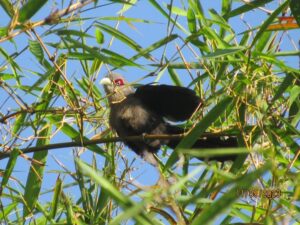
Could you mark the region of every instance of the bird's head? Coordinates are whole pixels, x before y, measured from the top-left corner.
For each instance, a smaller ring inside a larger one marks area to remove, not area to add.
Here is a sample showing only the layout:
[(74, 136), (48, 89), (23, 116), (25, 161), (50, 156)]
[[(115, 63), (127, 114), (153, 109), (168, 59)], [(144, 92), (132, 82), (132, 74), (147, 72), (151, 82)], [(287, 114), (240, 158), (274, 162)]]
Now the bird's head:
[(124, 98), (130, 94), (131, 94), (135, 91), (133, 89), (124, 78), (122, 75), (115, 73), (110, 73), (104, 77), (100, 82), (103, 86), (106, 93), (107, 93), (108, 97), (110, 103), (116, 103), (121, 101), (125, 99)]

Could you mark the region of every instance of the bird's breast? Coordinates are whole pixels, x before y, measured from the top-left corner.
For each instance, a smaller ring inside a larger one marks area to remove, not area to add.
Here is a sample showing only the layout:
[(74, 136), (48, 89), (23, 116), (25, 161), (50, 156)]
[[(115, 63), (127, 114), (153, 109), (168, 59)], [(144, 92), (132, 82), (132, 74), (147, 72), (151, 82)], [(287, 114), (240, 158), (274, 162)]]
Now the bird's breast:
[(120, 103), (119, 103), (112, 105), (110, 115), (110, 124), (113, 129), (116, 130), (119, 135), (122, 136), (125, 132), (127, 136), (129, 132), (132, 135), (138, 135), (140, 130), (143, 130), (146, 125), (151, 119), (151, 114), (143, 105), (140, 101), (135, 99), (128, 98)]

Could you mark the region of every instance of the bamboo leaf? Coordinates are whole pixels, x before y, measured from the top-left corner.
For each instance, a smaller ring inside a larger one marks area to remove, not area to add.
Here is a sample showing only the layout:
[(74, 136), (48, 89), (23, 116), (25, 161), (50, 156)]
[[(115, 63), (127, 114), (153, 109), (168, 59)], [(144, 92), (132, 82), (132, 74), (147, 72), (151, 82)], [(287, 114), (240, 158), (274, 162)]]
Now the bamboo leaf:
[(192, 9), (190, 7), (187, 12), (187, 14), (188, 26), (189, 30), (192, 34), (197, 32), (197, 28), (196, 19), (195, 15)]
[(95, 32), (96, 39), (99, 44), (103, 44), (104, 42), (104, 36), (102, 32), (101, 33), (100, 29), (96, 29)]
[(204, 58), (208, 58), (208, 59), (212, 58), (216, 58), (223, 57), (228, 55), (232, 55), (239, 52), (246, 50), (246, 48), (241, 46), (234, 46), (236, 47), (231, 47), (223, 49), (218, 49), (215, 51), (204, 56), (202, 57)]
[(207, 207), (198, 215), (196, 217), (191, 224), (192, 225), (205, 224), (210, 225), (208, 224), (213, 224), (214, 220), (215, 222), (218, 215), (219, 215), (227, 209), (230, 204), (231, 206), (238, 197), (239, 197), (238, 194), (240, 190), (248, 190), (251, 185), (271, 168), (271, 164), (267, 164), (262, 167), (248, 174), (244, 175), (239, 179), (236, 182), (235, 186), (229, 190), (222, 196), (218, 199), (214, 201), (211, 205)]
[(130, 38), (126, 35), (118, 30), (105, 24), (97, 22), (96, 27), (97, 27), (106, 32), (110, 34), (121, 41), (127, 45), (131, 48), (139, 52), (141, 50), (141, 46), (134, 41), (134, 40)]
[(1, 0), (0, 3), (1, 6), (7, 14), (8, 15), (10, 16), (8, 17), (12, 17), (14, 13), (13, 6), (10, 1), (6, 0)]
[(300, 1), (296, 0), (290, 0), (290, 8), (293, 15), (297, 22), (299, 28), (300, 26)]
[(22, 23), (28, 20), (38, 12), (47, 1), (48, 0), (28, 0), (23, 6), (20, 10), (19, 13), (19, 22)]
[(133, 210), (135, 214), (140, 213), (134, 217), (134, 218), (142, 224), (154, 224), (155, 220), (154, 221), (150, 219), (147, 215), (142, 212), (144, 211), (139, 210), (141, 206), (139, 204), (138, 208), (136, 205), (138, 204), (135, 203), (129, 198), (122, 193), (113, 185), (103, 177), (102, 178), (101, 174), (96, 173), (93, 169), (81, 161), (77, 159), (76, 162), (84, 174), (89, 177), (95, 182), (101, 186), (110, 196), (113, 199), (121, 206), (125, 208)]
[(292, 86), (292, 84), (294, 80), (294, 76), (288, 73), (287, 73), (283, 81), (278, 88), (278, 89), (275, 94), (275, 95), (272, 100), (272, 104), (273, 103), (282, 96), (282, 95), (291, 84)]
[(35, 56), (40, 63), (42, 65), (47, 69), (53, 68), (52, 67), (48, 61), (44, 58), (44, 53), (42, 48), (39, 42), (37, 41), (29, 40), (29, 49), (31, 53)]
[(252, 42), (251, 47), (252, 48), (260, 38), (266, 31), (268, 27), (279, 14), (288, 6), (289, 2), (290, 1), (286, 1), (283, 3), (275, 10), (273, 12), (264, 22), (261, 26), (259, 30), (255, 36)]
[(62, 180), (58, 177), (55, 184), (53, 193), (53, 197), (51, 203), (51, 208), (50, 215), (52, 219), (54, 219), (56, 215), (58, 209), (59, 201), (60, 196), (62, 192)]
[(178, 38), (179, 36), (175, 34), (173, 34), (156, 42), (146, 48), (140, 50), (139, 53), (132, 57), (131, 60), (135, 60), (142, 56), (150, 56), (149, 53), (157, 49)]
[[(57, 127), (66, 135), (73, 140), (82, 140), (86, 141), (90, 140), (86, 137), (81, 137), (81, 133), (69, 124), (65, 122), (63, 122), (63, 120), (61, 116), (48, 116), (47, 119)], [(106, 154), (104, 150), (97, 145), (90, 145), (86, 147), (94, 152), (103, 156), (106, 156)]]
[(188, 135), (180, 141), (175, 150), (171, 155), (166, 163), (165, 169), (167, 169), (171, 167), (175, 163), (177, 159), (177, 155), (176, 151), (179, 149), (190, 148), (212, 123), (220, 116), (221, 116), (226, 109), (231, 103), (232, 105), (233, 99), (230, 97), (226, 97), (215, 106), (209, 113), (205, 115), (201, 121), (196, 124), (194, 128), (190, 131)]
[(10, 155), (10, 157), (5, 170), (3, 176), (1, 183), (0, 195), (1, 195), (3, 190), (7, 184), (10, 177), (15, 166), (17, 159), (17, 158), (19, 155), (19, 150), (15, 148)]
[(255, 1), (248, 2), (241, 6), (235, 9), (230, 11), (226, 14), (223, 16), (227, 19), (231, 18), (232, 17), (240, 15), (244, 13), (252, 10), (258, 8), (256, 7), (262, 6), (272, 1), (273, 0), (253, 0)]
[(233, 99), (230, 97), (226, 97), (221, 101), (201, 119), (201, 120), (189, 133), (185, 138), (183, 138), (176, 148), (176, 149), (185, 148), (190, 148), (205, 131), (217, 118), (223, 114), (228, 106), (233, 103)]
[[(36, 203), (40, 195), (40, 192), (43, 179), (44, 175), (44, 170), (47, 159), (48, 151), (44, 151), (40, 152), (36, 152), (33, 157), (35, 161), (32, 162), (31, 166), (26, 183), (25, 191), (24, 194), (24, 198), (23, 217), (25, 220), (25, 217), (31, 213), (32, 213), (35, 208)], [(46, 145), (50, 143), (50, 135), (52, 130), (50, 125), (43, 130), (40, 135), (44, 138), (39, 138), (36, 145), (37, 147)]]

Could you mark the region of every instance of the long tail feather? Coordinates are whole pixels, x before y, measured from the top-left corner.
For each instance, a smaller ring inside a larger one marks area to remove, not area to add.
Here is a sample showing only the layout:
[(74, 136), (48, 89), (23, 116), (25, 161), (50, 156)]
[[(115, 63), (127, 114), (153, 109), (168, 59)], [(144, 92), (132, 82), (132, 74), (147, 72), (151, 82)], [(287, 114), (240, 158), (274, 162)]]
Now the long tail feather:
[[(202, 138), (196, 141), (196, 142), (192, 147), (192, 149), (197, 149), (206, 148), (204, 149), (211, 148), (211, 149), (218, 148), (231, 148), (238, 147), (237, 137), (205, 137), (207, 138)], [(207, 157), (207, 159), (211, 160), (216, 160), (222, 162), (230, 160), (233, 161), (238, 156), (236, 155), (219, 155), (221, 156)], [(184, 132), (182, 128), (175, 126), (168, 126), (168, 133), (173, 134), (180, 134)], [(174, 149), (178, 145), (181, 140), (170, 140), (167, 144), (169, 147)], [(205, 156), (203, 159), (201, 156), (200, 160), (206, 159)]]

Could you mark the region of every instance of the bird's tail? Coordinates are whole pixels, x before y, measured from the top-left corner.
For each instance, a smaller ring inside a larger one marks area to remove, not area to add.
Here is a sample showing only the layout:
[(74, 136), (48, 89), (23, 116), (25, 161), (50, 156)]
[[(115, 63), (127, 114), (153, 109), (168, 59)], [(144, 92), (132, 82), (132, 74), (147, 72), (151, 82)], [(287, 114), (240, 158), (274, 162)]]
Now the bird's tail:
[[(201, 149), (227, 148), (231, 148), (238, 147), (238, 145), (237, 138), (232, 136), (231, 137), (227, 137), (209, 136), (211, 137), (207, 137), (199, 139), (198, 139), (192, 147), (192, 149)], [(237, 155), (229, 155), (225, 154), (227, 155), (222, 155), (207, 157), (210, 160), (216, 160), (221, 162), (228, 161), (228, 160), (232, 161), (236, 159)], [(171, 134), (181, 134), (185, 132), (182, 128), (175, 126), (168, 126), (168, 133)], [(175, 139), (177, 140), (170, 140), (166, 145), (173, 149), (178, 145), (181, 140)], [(197, 157), (202, 160), (206, 158), (206, 157)]]

